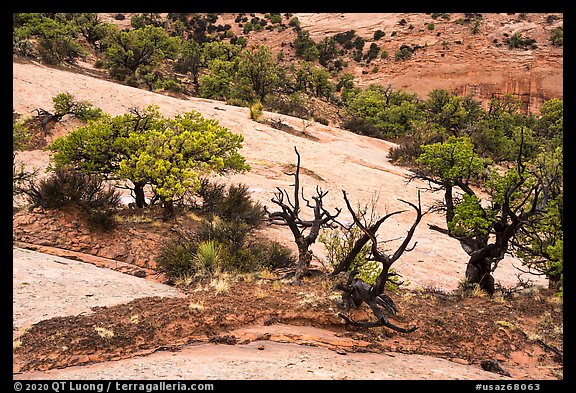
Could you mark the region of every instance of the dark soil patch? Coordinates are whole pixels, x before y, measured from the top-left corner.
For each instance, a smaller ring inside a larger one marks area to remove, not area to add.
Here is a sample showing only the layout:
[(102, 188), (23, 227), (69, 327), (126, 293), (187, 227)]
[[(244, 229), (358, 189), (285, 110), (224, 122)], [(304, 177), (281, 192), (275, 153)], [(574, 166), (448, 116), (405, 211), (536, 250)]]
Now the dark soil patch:
[[(330, 293), (322, 289), (322, 278), (315, 277), (299, 286), (290, 285), (287, 281), (230, 279), (229, 287), (225, 292), (217, 293), (206, 284), (202, 290), (190, 290), (186, 298), (144, 298), (116, 306), (95, 308), (91, 314), (48, 319), (35, 324), (20, 337), (20, 346), (14, 350), (15, 371), (44, 370), (131, 357), (164, 349), (177, 350), (185, 345), (196, 342), (215, 342), (233, 345), (238, 341), (229, 331), (251, 325), (267, 325), (279, 323), (324, 328), (344, 337), (371, 342), (369, 346), (341, 348), (347, 351), (388, 351), (428, 355), (478, 364), (487, 359), (498, 359), (512, 375), (529, 371), (534, 378), (562, 378), (562, 360), (554, 350), (562, 352), (562, 327), (563, 316), (560, 303), (547, 291), (532, 295), (503, 300), (416, 291), (403, 291), (393, 295), (401, 311), (394, 322), (404, 326), (416, 324), (420, 327), (416, 332), (406, 335), (379, 328), (369, 330), (349, 327), (337, 315), (336, 307), (328, 297)], [(370, 310), (362, 308), (353, 312), (353, 318), (358, 320), (371, 318)]]

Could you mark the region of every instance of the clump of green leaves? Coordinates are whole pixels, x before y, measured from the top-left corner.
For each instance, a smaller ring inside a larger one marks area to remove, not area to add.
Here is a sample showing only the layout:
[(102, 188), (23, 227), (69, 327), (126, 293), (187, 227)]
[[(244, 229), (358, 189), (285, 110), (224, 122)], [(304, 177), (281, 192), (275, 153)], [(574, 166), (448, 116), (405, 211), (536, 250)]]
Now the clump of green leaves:
[(479, 237), (486, 236), (495, 219), (494, 212), (491, 210), (487, 211), (481, 208), (481, 202), (477, 196), (465, 194), (460, 202), (456, 205), (454, 210), (455, 216), (448, 224), (450, 230), (455, 236), (466, 237)]
[(563, 46), (563, 28), (564, 27), (560, 26), (554, 29), (551, 33), (549, 39), (550, 43), (555, 46)]
[(259, 122), (262, 116), (263, 111), (263, 107), (262, 102), (258, 101), (251, 105), (249, 110), (250, 112), (250, 119), (254, 121)]
[(510, 49), (521, 48), (526, 50), (531, 49), (536, 49), (537, 47), (535, 39), (531, 38), (527, 38), (523, 37), (521, 33), (517, 32), (512, 35), (512, 37), (507, 37), (503, 40), (508, 45)]
[(95, 120), (99, 118), (103, 115), (103, 111), (99, 108), (92, 105), (89, 101), (83, 100), (77, 101), (72, 94), (66, 92), (60, 93), (52, 98), (54, 110), (55, 110), (55, 116), (60, 117), (67, 115), (71, 115), (83, 121)]
[(445, 142), (438, 142), (421, 146), (423, 152), (416, 161), (425, 170), (430, 171), (432, 175), (439, 178), (444, 185), (453, 186), (462, 179), (473, 180), (479, 176), (485, 167), (485, 160), (479, 157), (474, 151), (474, 146), (469, 137), (455, 137), (451, 136)]
[(188, 189), (196, 190), (200, 185), (200, 177), (215, 173), (224, 174), (249, 170), (244, 158), (239, 152), (243, 141), (243, 136), (231, 132), (213, 119), (205, 119), (199, 112), (193, 111), (177, 115), (174, 119), (161, 116), (157, 107), (149, 107), (143, 111), (135, 110), (128, 114), (114, 117), (107, 115), (73, 131), (67, 135), (55, 140), (48, 148), (54, 152), (53, 158), (55, 167), (68, 166), (88, 172), (100, 173), (117, 180), (126, 179), (133, 183), (135, 194), (142, 193), (144, 185), (150, 185), (154, 194), (162, 201), (166, 219), (172, 218), (174, 214), (173, 201), (182, 197)]

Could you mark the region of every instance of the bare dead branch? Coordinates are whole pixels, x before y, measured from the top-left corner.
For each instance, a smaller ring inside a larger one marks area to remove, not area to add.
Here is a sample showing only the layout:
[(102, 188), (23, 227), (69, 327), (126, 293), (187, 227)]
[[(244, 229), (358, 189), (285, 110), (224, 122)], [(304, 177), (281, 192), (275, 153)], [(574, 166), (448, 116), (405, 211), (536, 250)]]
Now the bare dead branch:
[[(321, 228), (333, 226), (336, 218), (342, 210), (337, 208), (334, 214), (325, 209), (323, 205), (323, 199), (328, 193), (328, 191), (322, 191), (320, 187), (316, 185), (316, 195), (308, 199), (304, 195), (303, 187), (300, 186), (300, 169), (301, 157), (296, 147), (293, 147), (297, 156), (297, 160), (295, 172), (288, 174), (294, 176), (293, 193), (292, 199), (287, 191), (277, 187), (278, 192), (274, 194), (274, 197), (270, 200), (280, 207), (281, 211), (271, 212), (265, 207), (265, 211), (268, 217), (269, 223), (279, 225), (285, 225), (289, 227), (292, 233), (299, 252), (297, 269), (293, 279), (295, 283), (299, 282), (300, 277), (304, 274), (308, 267), (312, 258), (312, 252), (308, 249), (316, 240), (319, 234)], [(300, 197), (305, 202), (306, 207), (313, 210), (313, 218), (304, 221), (300, 216)], [(303, 234), (308, 230), (307, 235)]]

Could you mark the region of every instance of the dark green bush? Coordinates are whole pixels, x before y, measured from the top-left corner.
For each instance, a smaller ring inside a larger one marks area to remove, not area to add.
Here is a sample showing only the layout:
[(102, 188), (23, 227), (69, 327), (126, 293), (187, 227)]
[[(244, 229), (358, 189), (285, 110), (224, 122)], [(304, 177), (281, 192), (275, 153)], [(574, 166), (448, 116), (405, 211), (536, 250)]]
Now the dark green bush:
[(404, 45), (399, 49), (399, 50), (395, 52), (395, 60), (398, 61), (403, 60), (407, 60), (411, 59), (413, 52), (410, 48)]
[(230, 185), (226, 191), (225, 185), (211, 182), (207, 179), (202, 179), (200, 189), (197, 194), (203, 198), (202, 210), (207, 213), (211, 213), (217, 215), (227, 221), (237, 221), (245, 223), (250, 226), (256, 226), (260, 224), (264, 217), (264, 211), (261, 204), (253, 201), (246, 185), (240, 184)]
[(253, 201), (246, 185), (240, 184), (233, 184), (229, 186), (227, 194), (220, 202), (218, 206), (219, 215), (226, 220), (231, 221), (240, 221), (252, 226), (256, 226), (261, 223), (264, 217), (264, 210), (261, 204)]
[(507, 37), (503, 40), (509, 47), (511, 49), (519, 48), (527, 50), (530, 49), (536, 49), (537, 47), (535, 39), (531, 38), (524, 38), (521, 33), (516, 32), (512, 37)]
[(41, 207), (45, 209), (57, 209), (62, 210), (76, 206), (82, 211), (89, 229), (107, 231), (113, 229), (116, 224), (114, 214), (120, 203), (120, 194), (112, 188), (106, 185), (101, 177), (72, 170), (58, 169), (47, 178), (36, 182), (32, 180), (27, 185), (20, 188), (26, 196), (28, 202), (34, 207)]
[(244, 247), (236, 249), (226, 245), (223, 249), (222, 265), (221, 266), (223, 271), (247, 273), (260, 270), (262, 267), (252, 251), (251, 248)]
[(260, 266), (270, 268), (272, 269), (290, 266), (296, 264), (296, 259), (290, 249), (273, 240), (263, 239), (251, 244), (250, 249), (252, 253), (258, 260)]
[(58, 37), (56, 38), (40, 38), (38, 42), (38, 52), (41, 59), (48, 64), (57, 65), (66, 62), (74, 64), (77, 58), (81, 56), (85, 53), (81, 46), (76, 43), (71, 37)]
[(549, 38), (550, 43), (555, 46), (563, 46), (563, 27), (559, 26), (554, 29), (551, 33), (551, 34)]
[(248, 240), (251, 233), (250, 227), (246, 223), (235, 221), (225, 221), (217, 218), (209, 222), (203, 222), (195, 235), (188, 237), (181, 236), (167, 240), (161, 249), (156, 261), (158, 271), (162, 272), (172, 281), (182, 277), (194, 277), (198, 280), (208, 276), (216, 271), (214, 266), (199, 262), (207, 257), (200, 258), (203, 247), (209, 245), (208, 250), (217, 250), (217, 255), (208, 255), (213, 259), (217, 259), (217, 269), (222, 272), (237, 272), (246, 273), (258, 271), (264, 268), (269, 268), (273, 269), (293, 265), (296, 260), (292, 254), (291, 250), (275, 241), (264, 239)]
[(252, 228), (244, 222), (235, 220), (236, 221), (225, 221), (219, 218), (216, 218), (211, 221), (204, 221), (199, 228), (196, 235), (196, 240), (199, 242), (213, 240), (228, 246), (234, 251), (243, 247), (246, 239)]
[(209, 213), (213, 213), (217, 211), (218, 205), (225, 196), (226, 188), (225, 184), (215, 182), (211, 182), (209, 178), (202, 178), (200, 182), (200, 187), (197, 193), (203, 200), (202, 205), (202, 211)]
[(29, 202), (35, 206), (50, 209), (62, 209), (75, 205), (86, 211), (90, 212), (94, 210), (109, 210), (118, 207), (120, 203), (120, 194), (115, 190), (105, 184), (103, 179), (99, 176), (87, 174), (79, 171), (64, 169), (57, 169), (47, 178), (38, 182), (39, 184), (31, 183), (26, 193), (28, 197)]
[(390, 149), (388, 154), (388, 158), (393, 162), (398, 163), (412, 163), (423, 153), (423, 149), (421, 147), (419, 143), (406, 142)]
[(378, 127), (371, 124), (367, 122), (361, 118), (356, 118), (354, 116), (344, 122), (342, 126), (346, 129), (358, 134), (379, 138), (383, 138), (382, 130)]
[(101, 231), (105, 232), (109, 231), (113, 229), (117, 226), (117, 222), (114, 216), (114, 211), (107, 209), (98, 209), (96, 210), (89, 211), (86, 218), (86, 222), (90, 230), (95, 231)]
[(188, 275), (193, 273), (194, 257), (197, 247), (197, 243), (191, 241), (183, 237), (168, 239), (161, 247), (158, 255), (156, 259), (156, 266), (158, 271), (164, 274), (170, 279), (174, 279)]

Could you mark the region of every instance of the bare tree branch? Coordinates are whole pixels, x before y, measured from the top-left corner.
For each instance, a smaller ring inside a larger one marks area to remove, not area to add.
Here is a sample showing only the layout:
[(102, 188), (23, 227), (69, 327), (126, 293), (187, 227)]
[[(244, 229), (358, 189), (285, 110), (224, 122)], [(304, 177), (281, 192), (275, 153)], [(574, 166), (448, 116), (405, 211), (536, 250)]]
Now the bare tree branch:
[[(312, 258), (312, 251), (309, 250), (310, 246), (315, 243), (321, 228), (332, 226), (336, 218), (342, 210), (337, 208), (334, 214), (325, 209), (323, 205), (323, 199), (328, 193), (328, 191), (322, 191), (320, 187), (316, 185), (316, 195), (311, 197), (312, 201), (305, 198), (303, 187), (300, 186), (300, 169), (301, 157), (296, 147), (294, 147), (297, 158), (296, 171), (290, 175), (294, 176), (294, 185), (293, 198), (291, 199), (287, 191), (277, 188), (278, 191), (271, 200), (272, 202), (280, 207), (281, 211), (271, 212), (265, 207), (265, 211), (271, 224), (281, 225), (285, 225), (289, 227), (292, 233), (299, 252), (298, 261), (293, 283), (298, 283), (301, 277), (307, 270)], [(306, 207), (313, 210), (313, 218), (305, 220), (300, 217), (300, 197), (306, 203)], [(308, 230), (308, 234), (304, 235), (305, 230)]]

